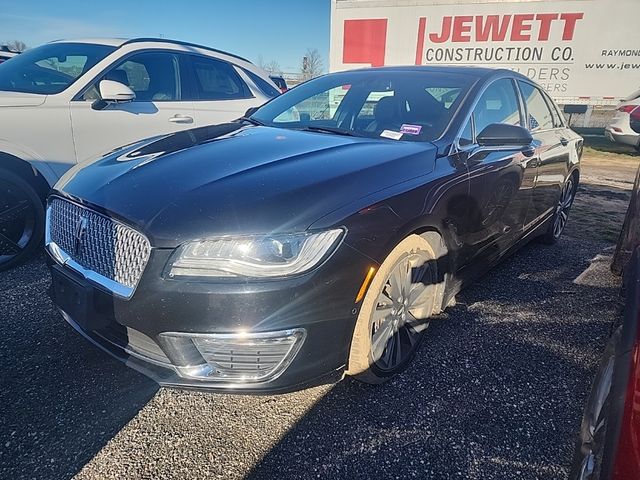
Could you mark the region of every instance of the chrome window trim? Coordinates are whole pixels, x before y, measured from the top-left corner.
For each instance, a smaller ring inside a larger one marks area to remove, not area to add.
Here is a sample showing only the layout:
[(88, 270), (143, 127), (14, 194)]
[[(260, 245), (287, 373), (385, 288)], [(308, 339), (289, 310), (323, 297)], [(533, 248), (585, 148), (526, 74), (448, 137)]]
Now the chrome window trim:
[[(61, 248), (51, 239), (50, 232), (50, 206), (48, 201), (45, 217), (45, 247), (54, 259), (61, 265), (66, 266), (80, 274), (88, 281), (104, 289), (118, 297), (127, 300), (131, 298), (136, 289), (140, 278), (134, 287), (128, 287), (119, 283), (92, 270), (87, 269), (72, 259), (70, 255)], [(128, 229), (133, 228), (110, 217), (106, 217), (98, 212), (64, 198), (58, 197), (53, 197), (65, 201), (66, 201), (93, 214), (102, 216)], [(133, 229), (139, 234), (149, 243), (148, 239), (140, 231)], [(150, 253), (145, 263), (149, 261)]]

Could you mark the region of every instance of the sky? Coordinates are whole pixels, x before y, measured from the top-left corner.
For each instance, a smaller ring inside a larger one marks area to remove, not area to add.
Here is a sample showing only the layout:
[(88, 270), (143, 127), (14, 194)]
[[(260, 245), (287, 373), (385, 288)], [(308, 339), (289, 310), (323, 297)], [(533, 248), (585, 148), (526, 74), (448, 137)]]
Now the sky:
[(94, 37), (161, 37), (195, 43), (231, 52), (257, 63), (260, 58), (266, 63), (276, 60), (285, 74), (299, 71), (302, 57), (308, 48), (317, 48), (323, 59), (325, 71), (328, 65), (330, 16), (330, 0), (191, 0), (187, 1), (149, 0), (109, 0), (105, 2), (68, 0), (28, 0), (14, 1), (0, 0), (0, 44), (15, 40), (23, 40), (30, 48), (52, 40)]

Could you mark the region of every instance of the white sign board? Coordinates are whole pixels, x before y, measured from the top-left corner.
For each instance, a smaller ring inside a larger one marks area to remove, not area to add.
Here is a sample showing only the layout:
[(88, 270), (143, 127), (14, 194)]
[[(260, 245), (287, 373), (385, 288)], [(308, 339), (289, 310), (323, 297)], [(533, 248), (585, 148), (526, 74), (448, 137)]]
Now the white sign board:
[(440, 65), (483, 66), (516, 70), (530, 77), (546, 89), (555, 99), (588, 103), (593, 99), (616, 101), (640, 89), (640, 0), (619, 0), (503, 1), (483, 2), (444, 0), (436, 2), (408, 0), (333, 0), (330, 69), (335, 71), (368, 66), (399, 65)]

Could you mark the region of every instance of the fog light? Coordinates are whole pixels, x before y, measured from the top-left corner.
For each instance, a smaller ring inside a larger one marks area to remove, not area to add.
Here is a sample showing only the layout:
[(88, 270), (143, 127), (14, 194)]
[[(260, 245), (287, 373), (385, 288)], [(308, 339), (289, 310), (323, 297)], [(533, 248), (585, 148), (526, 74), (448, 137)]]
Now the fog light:
[(190, 343), (197, 351), (204, 362), (194, 365), (176, 367), (178, 374), (186, 378), (235, 383), (248, 383), (267, 382), (273, 380), (283, 373), (295, 357), (304, 341), (307, 332), (303, 329), (292, 329), (283, 331), (256, 333), (212, 334), (162, 333), (161, 337), (176, 347), (185, 348), (185, 343)]

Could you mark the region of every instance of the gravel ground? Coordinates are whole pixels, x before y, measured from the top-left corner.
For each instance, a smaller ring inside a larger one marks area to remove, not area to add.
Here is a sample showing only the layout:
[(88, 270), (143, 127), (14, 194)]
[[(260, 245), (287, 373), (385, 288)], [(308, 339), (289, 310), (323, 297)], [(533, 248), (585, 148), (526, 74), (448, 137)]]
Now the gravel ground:
[(76, 475), (81, 479), (126, 478), (367, 478), (565, 479), (585, 397), (611, 327), (619, 315), (618, 280), (608, 272), (608, 243), (570, 236), (551, 248), (532, 243), (460, 295), (457, 303), (442, 319), (434, 321), (414, 363), (402, 376), (376, 388), (349, 380), (288, 395), (255, 397), (196, 393), (156, 388), (155, 384), (92, 347), (63, 322), (46, 295), (49, 279), (42, 257), (0, 276), (0, 313), (4, 327), (0, 345), (0, 362), (4, 368), (0, 382), (0, 478), (68, 478)]

